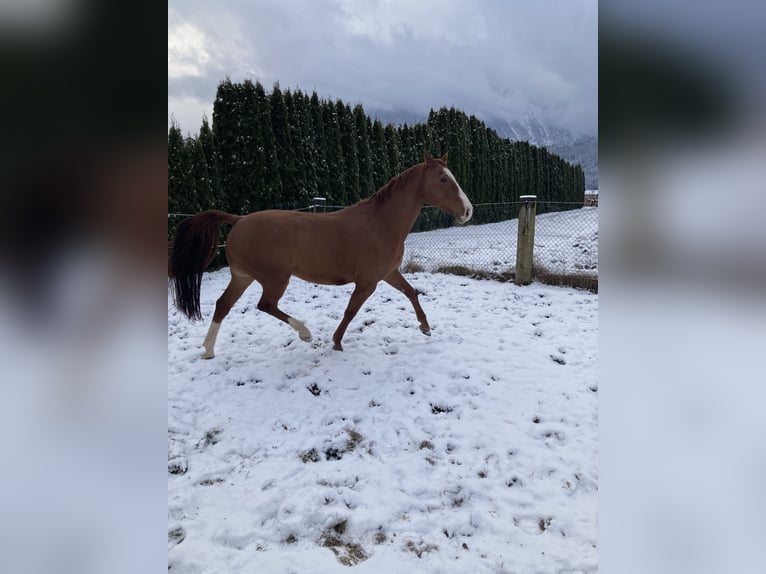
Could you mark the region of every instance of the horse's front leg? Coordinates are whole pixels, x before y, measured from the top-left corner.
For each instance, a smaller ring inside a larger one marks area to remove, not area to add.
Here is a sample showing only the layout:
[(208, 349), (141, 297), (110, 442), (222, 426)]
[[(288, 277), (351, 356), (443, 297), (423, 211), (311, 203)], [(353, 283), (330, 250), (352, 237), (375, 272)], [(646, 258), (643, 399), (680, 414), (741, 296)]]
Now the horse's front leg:
[(342, 339), (350, 322), (358, 312), (362, 305), (376, 289), (377, 282), (371, 283), (356, 283), (356, 286), (352, 294), (342, 320), (335, 332), (333, 336), (333, 340), (334, 344), (333, 349), (339, 351), (343, 351), (342, 343)]
[(431, 334), (429, 323), (423, 310), (419, 303), (417, 291), (412, 287), (396, 268), (384, 280), (391, 286), (405, 294), (412, 304), (418, 320), (420, 324), (420, 330), (426, 335), (430, 336)]

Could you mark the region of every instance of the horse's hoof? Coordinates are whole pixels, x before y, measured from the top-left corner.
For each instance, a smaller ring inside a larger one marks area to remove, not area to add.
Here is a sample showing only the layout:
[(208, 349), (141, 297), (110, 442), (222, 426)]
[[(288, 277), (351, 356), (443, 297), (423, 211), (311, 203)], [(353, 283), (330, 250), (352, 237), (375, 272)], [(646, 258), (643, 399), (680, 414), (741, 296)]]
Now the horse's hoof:
[(299, 337), (302, 341), (307, 342), (311, 342), (312, 340), (312, 336), (310, 332), (309, 332), (307, 328), (305, 331), (301, 330), (300, 332), (299, 330)]
[(200, 358), (205, 359), (211, 359), (215, 356), (213, 352), (208, 352), (206, 351), (200, 355)]
[(421, 331), (424, 335), (429, 336), (431, 336), (431, 332), (430, 329), (421, 329)]
[(343, 351), (343, 349), (342, 345), (336, 343), (333, 347), (333, 350), (338, 351)]

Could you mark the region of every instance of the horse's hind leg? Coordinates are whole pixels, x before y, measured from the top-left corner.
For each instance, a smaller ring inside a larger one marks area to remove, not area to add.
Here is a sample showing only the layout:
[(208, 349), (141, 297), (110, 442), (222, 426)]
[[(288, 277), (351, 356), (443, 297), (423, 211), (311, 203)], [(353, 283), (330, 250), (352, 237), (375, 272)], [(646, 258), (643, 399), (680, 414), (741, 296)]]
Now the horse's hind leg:
[(333, 336), (333, 340), (334, 344), (333, 349), (339, 351), (343, 351), (342, 343), (342, 339), (350, 322), (358, 312), (362, 305), (376, 289), (377, 283), (357, 283), (355, 289), (352, 294), (342, 320), (335, 332)]
[(384, 280), (396, 289), (405, 294), (412, 304), (416, 314), (417, 318), (420, 323), (420, 330), (425, 334), (431, 336), (430, 327), (425, 314), (419, 303), (417, 291), (411, 286), (398, 270), (394, 269)]
[(305, 342), (309, 342), (313, 339), (310, 330), (306, 327), (304, 323), (288, 315), (278, 308), (278, 302), (284, 293), (289, 282), (289, 276), (286, 280), (262, 282), (263, 290), (262, 296), (257, 306), (259, 310), (267, 313), (286, 323), (298, 332), (299, 338)]
[(241, 276), (232, 274), (230, 282), (225, 291), (217, 301), (214, 316), (203, 344), (205, 350), (201, 357), (204, 359), (210, 359), (214, 357), (214, 347), (220, 325), (234, 304), (241, 296), (254, 279), (248, 276)]

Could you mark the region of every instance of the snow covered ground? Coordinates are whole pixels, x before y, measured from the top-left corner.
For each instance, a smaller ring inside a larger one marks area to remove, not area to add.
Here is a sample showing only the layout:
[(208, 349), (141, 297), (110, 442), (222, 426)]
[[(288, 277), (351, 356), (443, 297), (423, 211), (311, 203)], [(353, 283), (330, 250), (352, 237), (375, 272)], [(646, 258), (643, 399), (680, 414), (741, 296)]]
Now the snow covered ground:
[[(499, 273), (515, 268), (518, 220), (513, 219), (496, 223), (458, 227), (411, 234), (406, 239), (404, 261), (420, 264), (426, 271), (431, 271), (442, 265), (459, 265)], [(553, 272), (598, 275), (598, 207), (585, 207), (580, 209), (537, 215), (535, 225), (534, 259), (536, 264), (541, 264)]]
[(325, 573), (410, 573), (597, 572), (597, 306), (597, 294), (535, 283), (526, 287), (449, 275), (420, 273), (408, 275), (432, 324), (432, 337), (422, 335), (408, 300), (382, 282), (347, 330), (343, 352), (332, 351), (331, 336), (346, 306), (353, 286), (323, 287), (293, 279), (279, 306), (308, 324), (315, 340), (304, 344), (290, 327), (255, 309), (261, 288), (253, 283), (221, 326), (214, 360), (200, 360), (201, 347), (216, 300), (228, 281), (228, 268), (205, 275), (202, 286), (203, 322), (191, 323), (168, 304), (168, 442), (169, 571), (173, 573)]

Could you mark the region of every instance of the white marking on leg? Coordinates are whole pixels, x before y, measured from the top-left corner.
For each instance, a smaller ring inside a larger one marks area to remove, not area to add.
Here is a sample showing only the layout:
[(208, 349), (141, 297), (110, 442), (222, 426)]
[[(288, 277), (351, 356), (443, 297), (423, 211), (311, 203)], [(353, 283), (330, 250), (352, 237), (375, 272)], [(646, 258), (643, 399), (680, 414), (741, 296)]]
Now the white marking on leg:
[(200, 357), (204, 359), (209, 359), (214, 358), (214, 347), (220, 325), (219, 323), (212, 321), (210, 326), (206, 337), (203, 344), (205, 351)]
[(311, 333), (304, 323), (293, 318), (289, 316), (288, 320), (288, 324), (298, 332), (300, 339), (306, 342), (310, 342), (312, 339)]
[(452, 172), (448, 168), (444, 168), (445, 173), (449, 176), (458, 188), (460, 198), (464, 209), (463, 214), (456, 218), (459, 224), (463, 224), (470, 220), (472, 216), (473, 208), (471, 202), (463, 191)]

